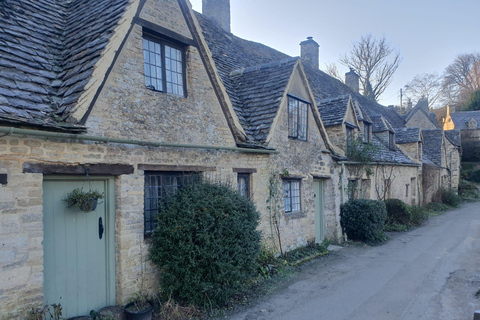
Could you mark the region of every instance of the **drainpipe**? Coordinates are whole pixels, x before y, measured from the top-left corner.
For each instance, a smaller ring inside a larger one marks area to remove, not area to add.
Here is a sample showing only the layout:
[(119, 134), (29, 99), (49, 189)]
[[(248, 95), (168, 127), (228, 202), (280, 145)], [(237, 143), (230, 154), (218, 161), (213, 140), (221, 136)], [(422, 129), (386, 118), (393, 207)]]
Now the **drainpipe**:
[(65, 140), (91, 141), (95, 142), (123, 144), (156, 147), (184, 148), (189, 149), (201, 149), (210, 150), (231, 151), (243, 153), (264, 154), (278, 154), (280, 151), (264, 149), (245, 148), (207, 145), (183, 144), (159, 142), (136, 140), (93, 136), (81, 134), (73, 134), (57, 132), (40, 131), (27, 129), (22, 129), (11, 127), (0, 127), (0, 133), (7, 135), (33, 136), (37, 137), (58, 139)]
[(345, 189), (346, 174), (345, 171), (345, 162), (341, 162), (341, 174), (340, 178), (341, 188), (341, 204), (343, 204), (346, 202)]

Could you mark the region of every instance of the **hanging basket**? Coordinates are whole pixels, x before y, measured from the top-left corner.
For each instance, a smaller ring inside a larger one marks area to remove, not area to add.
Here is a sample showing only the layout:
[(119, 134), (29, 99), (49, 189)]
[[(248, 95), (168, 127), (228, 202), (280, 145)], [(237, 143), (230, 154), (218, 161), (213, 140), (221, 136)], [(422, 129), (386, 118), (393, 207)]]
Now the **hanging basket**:
[(91, 189), (87, 192), (83, 191), (83, 188), (75, 188), (72, 192), (68, 193), (66, 198), (62, 200), (67, 203), (67, 208), (77, 207), (83, 212), (90, 212), (95, 210), (97, 206), (99, 199), (103, 199), (103, 193), (95, 189)]

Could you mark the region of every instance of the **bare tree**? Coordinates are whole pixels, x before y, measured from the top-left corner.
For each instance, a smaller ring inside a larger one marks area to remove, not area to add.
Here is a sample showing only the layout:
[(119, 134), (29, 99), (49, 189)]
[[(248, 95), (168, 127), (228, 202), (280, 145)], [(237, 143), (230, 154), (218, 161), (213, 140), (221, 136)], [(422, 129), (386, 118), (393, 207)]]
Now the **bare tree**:
[(382, 38), (377, 39), (369, 35), (361, 37), (357, 43), (353, 43), (351, 51), (340, 58), (340, 63), (348, 67), (353, 67), (359, 75), (364, 96), (376, 102), (379, 97), (393, 80), (393, 76), (399, 65), (402, 59), (399, 52), (394, 52), (384, 35)]
[(471, 53), (467, 54), (460, 54), (455, 58), (454, 62), (445, 69), (443, 87), (444, 85), (444, 90), (451, 102), (461, 105), (464, 104), (474, 91), (480, 89), (480, 53)]
[(325, 73), (339, 80), (343, 83), (344, 82), (344, 78), (341, 75), (338, 66), (334, 63), (325, 63)]
[(434, 108), (441, 107), (443, 106), (443, 94), (442, 77), (437, 73), (423, 73), (415, 76), (404, 88), (405, 96), (413, 101), (417, 101), (425, 97), (428, 101), (430, 106)]

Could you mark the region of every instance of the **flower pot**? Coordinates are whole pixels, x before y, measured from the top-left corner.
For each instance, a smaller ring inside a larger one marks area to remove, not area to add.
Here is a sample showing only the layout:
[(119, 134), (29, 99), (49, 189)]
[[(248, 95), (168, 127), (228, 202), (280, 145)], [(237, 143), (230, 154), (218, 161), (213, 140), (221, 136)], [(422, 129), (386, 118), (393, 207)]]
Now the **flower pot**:
[(147, 308), (140, 310), (132, 310), (132, 306), (136, 303), (132, 302), (131, 302), (125, 306), (125, 311), (127, 318), (127, 320), (151, 320), (152, 318), (153, 307), (149, 304)]

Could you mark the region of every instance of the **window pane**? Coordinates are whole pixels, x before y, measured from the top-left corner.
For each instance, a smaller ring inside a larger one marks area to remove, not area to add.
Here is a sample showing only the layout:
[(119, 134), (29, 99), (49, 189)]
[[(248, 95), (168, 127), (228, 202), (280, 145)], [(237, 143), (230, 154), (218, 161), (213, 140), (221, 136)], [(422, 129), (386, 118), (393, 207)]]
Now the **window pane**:
[(290, 186), (290, 182), (288, 181), (284, 181), (283, 184), (284, 203), (285, 212), (290, 212), (292, 211), (291, 206), (291, 201)]
[(148, 50), (148, 40), (144, 39), (143, 40), (143, 48), (144, 50)]
[(156, 90), (161, 91), (163, 91), (164, 90), (162, 81), (161, 80), (157, 80), (156, 83), (158, 85), (154, 86), (156, 87)]
[(159, 43), (155, 43), (155, 53), (160, 54), (161, 52), (161, 47)]
[(161, 56), (160, 54), (156, 54), (155, 57), (155, 64), (160, 67), (162, 66), (161, 60)]

